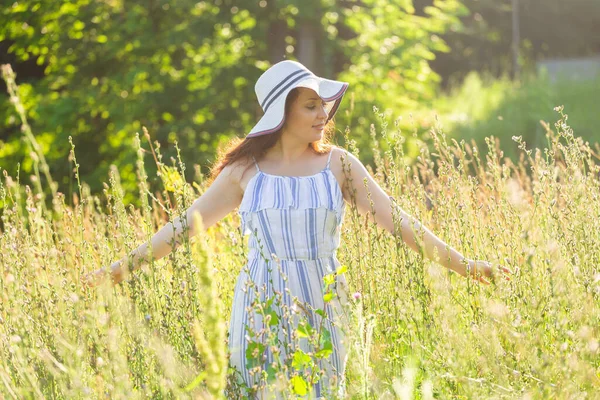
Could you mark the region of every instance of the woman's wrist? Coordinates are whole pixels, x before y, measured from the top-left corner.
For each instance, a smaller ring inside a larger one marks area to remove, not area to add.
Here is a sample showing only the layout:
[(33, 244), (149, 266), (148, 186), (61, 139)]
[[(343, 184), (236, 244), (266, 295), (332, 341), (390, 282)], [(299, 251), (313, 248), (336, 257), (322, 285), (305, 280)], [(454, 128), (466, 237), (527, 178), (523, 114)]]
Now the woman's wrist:
[(123, 278), (123, 274), (124, 272), (122, 266), (125, 262), (123, 260), (119, 260), (110, 265), (110, 274), (112, 279), (114, 283), (119, 283)]
[(461, 255), (460, 255), (454, 259), (454, 264), (450, 267), (456, 272), (463, 276), (467, 276), (469, 273), (469, 269), (472, 261), (468, 258)]

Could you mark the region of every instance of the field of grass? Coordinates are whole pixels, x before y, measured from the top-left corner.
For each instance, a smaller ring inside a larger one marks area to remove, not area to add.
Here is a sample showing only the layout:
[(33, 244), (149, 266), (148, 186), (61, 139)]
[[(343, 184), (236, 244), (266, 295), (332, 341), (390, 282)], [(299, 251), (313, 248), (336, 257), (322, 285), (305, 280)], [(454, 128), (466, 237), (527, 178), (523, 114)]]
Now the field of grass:
[[(485, 138), (492, 136), (501, 139), (503, 152), (514, 160), (518, 160), (520, 152), (517, 145), (510, 140), (514, 136), (521, 136), (529, 147), (547, 147), (545, 130), (539, 121), (556, 122), (556, 113), (552, 110), (556, 105), (563, 104), (569, 115), (569, 124), (580, 138), (595, 145), (598, 140), (598, 129), (600, 122), (597, 101), (600, 90), (600, 77), (594, 80), (583, 81), (560, 79), (553, 81), (543, 73), (536, 76), (527, 76), (519, 83), (507, 77), (497, 78), (472, 72), (458, 85), (452, 86), (448, 91), (437, 98), (431, 106), (414, 113), (415, 124), (424, 130), (433, 126), (436, 114), (447, 132), (454, 137), (469, 140), (474, 139), (480, 147), (485, 147)], [(411, 126), (407, 123), (409, 130)]]
[[(428, 261), (348, 207), (338, 257), (345, 267), (351, 293), (360, 292), (360, 299), (350, 299), (349, 349), (346, 398), (360, 399), (569, 399), (598, 398), (600, 391), (600, 172), (597, 154), (575, 136), (559, 108), (558, 123), (544, 132), (550, 147), (540, 150), (522, 146), (518, 164), (504, 158), (496, 141), (488, 140), (485, 159), (480, 156), (483, 149), (433, 133), (429, 143), (423, 143), (417, 162), (407, 165), (402, 133), (389, 129), (374, 134), (375, 177), (403, 208), (468, 257), (505, 265), (515, 271), (510, 280), (498, 280), (490, 286), (479, 285)], [(84, 274), (110, 263), (143, 242), (168, 220), (178, 216), (207, 186), (201, 178), (192, 186), (180, 179), (183, 163), (163, 167), (164, 190), (160, 193), (148, 193), (144, 168), (144, 152), (140, 149), (137, 168), (141, 208), (125, 207), (117, 169), (113, 171), (102, 195), (91, 195), (83, 181), (72, 200), (43, 186), (43, 159), (33, 153), (38, 170), (34, 187), (21, 185), (16, 178), (4, 173), (0, 185), (1, 218), (0, 263), (0, 396), (4, 398), (218, 398), (227, 384), (226, 331), (235, 280), (245, 260), (246, 239), (240, 235), (238, 218), (233, 214), (159, 261), (153, 261), (117, 287), (108, 283), (86, 290), (79, 281)], [(289, 382), (283, 382), (288, 398), (304, 391), (311, 363), (309, 359)], [(349, 150), (361, 156), (350, 140)]]

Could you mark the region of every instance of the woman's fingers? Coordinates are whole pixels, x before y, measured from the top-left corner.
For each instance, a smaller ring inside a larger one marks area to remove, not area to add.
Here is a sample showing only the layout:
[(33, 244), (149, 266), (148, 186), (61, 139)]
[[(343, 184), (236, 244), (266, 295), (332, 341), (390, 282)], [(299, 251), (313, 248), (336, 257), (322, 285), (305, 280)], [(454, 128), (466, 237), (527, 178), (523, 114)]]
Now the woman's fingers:
[(469, 262), (470, 274), (477, 280), (485, 284), (490, 285), (490, 279), (493, 283), (498, 275), (502, 275), (506, 280), (510, 280), (510, 276), (514, 272), (509, 268), (502, 265), (494, 266), (487, 261), (479, 260), (473, 261), (473, 260)]
[(492, 270), (491, 266), (487, 261), (475, 260), (471, 260), (469, 263), (469, 274), (480, 282), (485, 277), (492, 277)]
[[(501, 273), (505, 280), (510, 280), (510, 275), (514, 274), (513, 273), (511, 269), (502, 265), (499, 265), (496, 269)], [(492, 278), (495, 278), (497, 274), (496, 275), (496, 271), (493, 271), (492, 274)]]
[(87, 274), (83, 276), (81, 280), (83, 285), (86, 287), (95, 287), (97, 286), (103, 281), (106, 274), (106, 270), (103, 268), (100, 269), (95, 271)]

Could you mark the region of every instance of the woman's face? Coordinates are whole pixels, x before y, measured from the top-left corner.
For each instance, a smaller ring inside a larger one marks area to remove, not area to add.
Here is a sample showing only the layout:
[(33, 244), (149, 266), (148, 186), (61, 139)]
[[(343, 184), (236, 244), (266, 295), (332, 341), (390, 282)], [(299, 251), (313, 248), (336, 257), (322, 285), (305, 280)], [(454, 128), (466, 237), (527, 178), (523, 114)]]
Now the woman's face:
[(314, 90), (306, 88), (297, 88), (299, 95), (291, 105), (286, 120), (283, 132), (284, 135), (290, 135), (297, 138), (299, 141), (314, 142), (320, 140), (323, 136), (325, 124), (328, 116), (325, 106), (326, 104)]

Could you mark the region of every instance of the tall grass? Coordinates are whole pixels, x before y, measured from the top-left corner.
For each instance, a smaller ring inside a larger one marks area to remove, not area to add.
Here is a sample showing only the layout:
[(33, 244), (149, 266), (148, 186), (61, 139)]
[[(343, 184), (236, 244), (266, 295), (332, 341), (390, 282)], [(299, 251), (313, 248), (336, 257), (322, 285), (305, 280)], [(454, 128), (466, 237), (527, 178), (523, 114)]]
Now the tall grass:
[[(536, 76), (526, 76), (522, 82), (516, 82), (508, 78), (495, 78), (474, 73), (469, 74), (461, 84), (451, 87), (447, 94), (442, 95), (434, 101), (433, 108), (453, 137), (469, 140), (473, 139), (485, 150), (485, 138), (491, 136), (502, 138), (502, 150), (515, 161), (519, 158), (519, 148), (510, 141), (511, 136), (521, 136), (532, 147), (547, 147), (545, 131), (539, 121), (556, 121), (556, 115), (553, 108), (560, 103), (569, 111), (570, 121), (575, 132), (586, 141), (597, 142), (600, 123), (600, 114), (597, 103), (600, 92), (600, 76), (594, 80), (582, 81), (563, 79), (551, 80), (546, 74), (542, 73)], [(425, 109), (415, 114), (419, 127), (435, 125), (432, 109)]]
[[(510, 266), (515, 272), (510, 281), (500, 279), (490, 286), (478, 285), (420, 257), (353, 209), (346, 214), (338, 257), (347, 268), (350, 292), (360, 292), (360, 299), (351, 301), (347, 398), (423, 398), (595, 398), (600, 392), (600, 213), (598, 156), (570, 128), (562, 109), (558, 107), (557, 124), (546, 127), (547, 149), (532, 149), (522, 142), (519, 163), (505, 159), (496, 139), (487, 138), (485, 159), (480, 156), (484, 149), (448, 138), (444, 132), (433, 129), (430, 142), (422, 144), (417, 162), (407, 165), (405, 142), (401, 131), (384, 125), (372, 135), (376, 166), (371, 172), (402, 207), (467, 256)], [(71, 208), (61, 192), (44, 201), (43, 187), (25, 187), (4, 171), (0, 186), (1, 217), (0, 256), (0, 394), (6, 398), (219, 398), (226, 383), (225, 325), (229, 318), (234, 282), (245, 261), (246, 239), (240, 235), (238, 218), (233, 214), (160, 261), (152, 261), (120, 286), (105, 285), (86, 291), (79, 282), (82, 275), (110, 262), (137, 246), (168, 220), (178, 216), (207, 187), (201, 178), (191, 186), (183, 181), (181, 159), (168, 166), (163, 163), (157, 146), (152, 147), (165, 189), (158, 193), (148, 193), (141, 140), (137, 140), (140, 209), (124, 206), (118, 171), (114, 168), (102, 194), (92, 195), (83, 181)], [(359, 153), (348, 139), (350, 150)], [(75, 148), (71, 156), (78, 163)]]

